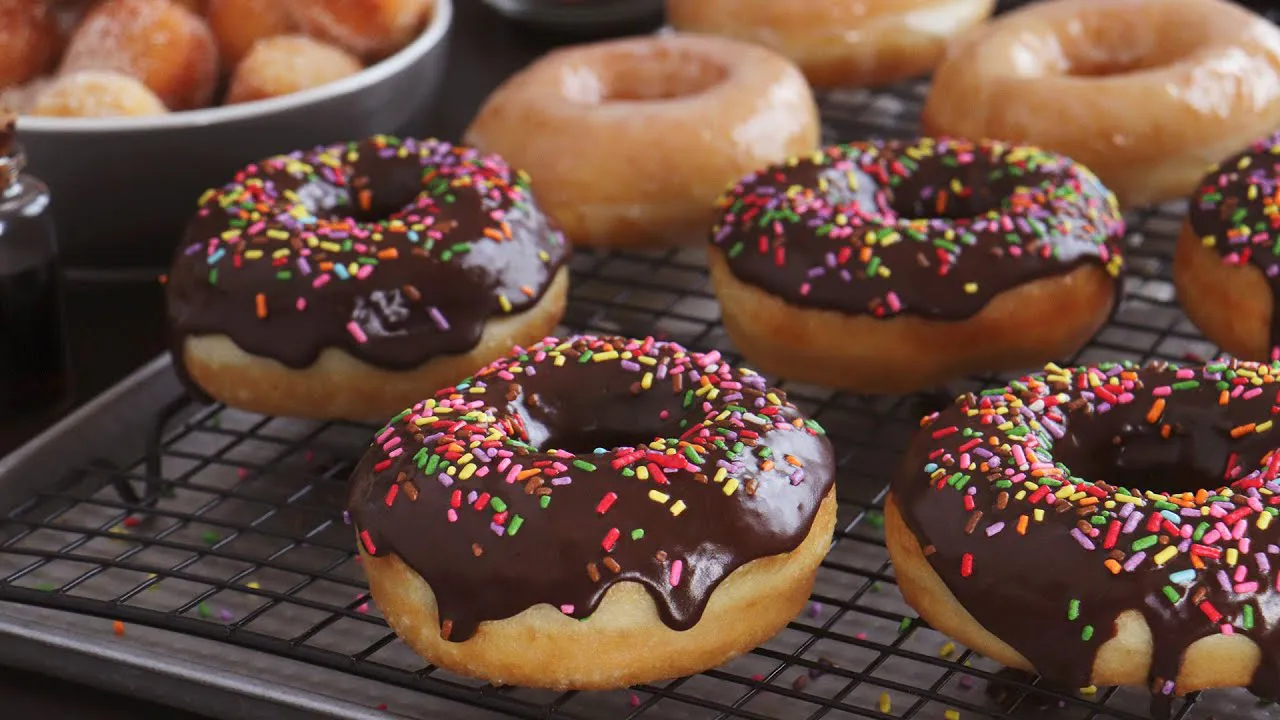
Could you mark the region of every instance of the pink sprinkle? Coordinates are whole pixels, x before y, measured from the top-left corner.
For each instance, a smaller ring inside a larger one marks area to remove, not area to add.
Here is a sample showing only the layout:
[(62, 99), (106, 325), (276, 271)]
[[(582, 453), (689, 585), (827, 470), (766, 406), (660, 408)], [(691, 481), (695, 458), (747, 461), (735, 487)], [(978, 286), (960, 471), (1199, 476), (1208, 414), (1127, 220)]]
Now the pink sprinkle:
[(629, 697), (629, 703), (631, 707), (640, 707), (641, 701), (639, 697), (636, 693), (632, 692)]
[(324, 286), (331, 280), (331, 276), (327, 273), (317, 276), (312, 283), (313, 288), (317, 289)]
[(403, 439), (399, 436), (395, 436), (383, 444), (382, 448), (384, 452), (387, 452), (399, 445)]
[(242, 468), (237, 468), (236, 473), (238, 479), (243, 480), (247, 478), (250, 472), (245, 468), (241, 467)]
[(1225, 623), (1220, 626), (1220, 630), (1223, 635), (1233, 635), (1234, 631), (1233, 627), (1229, 623)]
[(571, 615), (574, 611), (575, 607), (571, 604), (562, 604), (559, 609), (562, 613), (566, 615)]
[(1248, 570), (1245, 565), (1238, 565), (1232, 579), (1237, 583), (1242, 582), (1246, 576)]
[(352, 321), (347, 324), (346, 328), (348, 331), (354, 338), (357, 342), (362, 344), (368, 342), (368, 337), (360, 327), (353, 321)]
[(457, 522), (458, 516), (456, 510), (450, 507), (447, 512), (447, 518), (450, 523)]
[(394, 428), (390, 426), (386, 426), (379, 434), (376, 438), (375, 442), (380, 444), (386, 442), (387, 438), (394, 432)]
[(1152, 395), (1156, 397), (1165, 397), (1171, 395), (1172, 391), (1172, 386), (1160, 386), (1152, 389)]
[(900, 311), (902, 306), (899, 298), (895, 292), (890, 291), (886, 295), (886, 301), (891, 311), (896, 313), (896, 312)]
[(514, 483), (516, 480), (518, 475), (522, 470), (522, 465), (516, 464), (511, 466), (510, 470), (504, 480), (509, 484)]
[(355, 275), (357, 279), (365, 279), (373, 272), (374, 266), (372, 265), (362, 265)]
[(683, 566), (683, 561), (678, 559), (672, 563), (669, 575), (669, 581), (672, 586), (678, 586), (682, 578)]
[(1254, 581), (1249, 581), (1251, 582), (1239, 583), (1234, 586), (1234, 592), (1240, 594), (1246, 594), (1255, 593), (1259, 587), (1258, 583)]
[(388, 458), (394, 458), (399, 456), (403, 454), (404, 448), (396, 448), (388, 453)]
[(1176, 373), (1176, 378), (1182, 380), (1189, 379), (1193, 379), (1195, 376), (1194, 370), (1187, 368), (1181, 368)]
[(302, 297), (298, 297), (295, 304), (296, 309), (300, 312), (305, 310), (307, 306), (306, 299)]

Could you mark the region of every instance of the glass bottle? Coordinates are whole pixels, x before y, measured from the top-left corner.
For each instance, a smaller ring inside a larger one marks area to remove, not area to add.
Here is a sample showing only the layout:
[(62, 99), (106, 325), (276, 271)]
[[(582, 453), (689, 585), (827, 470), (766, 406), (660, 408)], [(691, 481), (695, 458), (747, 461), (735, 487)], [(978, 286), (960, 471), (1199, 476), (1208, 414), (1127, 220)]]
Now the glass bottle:
[(63, 285), (47, 185), (25, 172), (25, 156), (16, 138), (16, 117), (0, 112), (0, 423), (54, 408), (69, 398), (69, 354), (63, 306)]

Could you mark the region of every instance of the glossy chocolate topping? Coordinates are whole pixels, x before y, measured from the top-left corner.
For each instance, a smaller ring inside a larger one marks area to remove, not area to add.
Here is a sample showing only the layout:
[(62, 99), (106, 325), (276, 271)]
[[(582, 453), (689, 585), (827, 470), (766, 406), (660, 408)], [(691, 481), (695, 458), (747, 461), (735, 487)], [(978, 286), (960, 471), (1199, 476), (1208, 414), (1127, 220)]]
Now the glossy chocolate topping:
[(295, 369), (310, 366), (324, 348), (339, 348), (370, 364), (387, 369), (412, 369), (439, 355), (462, 353), (475, 346), (488, 319), (528, 308), (539, 300), (568, 254), (564, 239), (539, 210), (524, 176), (494, 156), (433, 140), (416, 141), (377, 136), (363, 141), (274, 157), (243, 169), (227, 186), (206, 193), (176, 255), (167, 286), (168, 313), (176, 349), (188, 335), (226, 334), (244, 351), (275, 359)]
[[(1238, 154), (1222, 161), (1204, 177), (1189, 203), (1188, 220), (1192, 231), (1221, 255), (1225, 263), (1238, 266), (1252, 265), (1262, 271), (1270, 287), (1274, 307), (1276, 298), (1280, 296), (1280, 196), (1280, 131), (1271, 136), (1257, 141)], [(1275, 349), (1280, 343), (1280, 312), (1272, 312), (1269, 344)]]
[(353, 475), (348, 506), (365, 551), (378, 556), (396, 554), (430, 584), (438, 603), (443, 638), (464, 641), (485, 621), (509, 618), (534, 605), (549, 604), (573, 618), (588, 619), (610, 587), (623, 580), (638, 583), (650, 593), (666, 625), (686, 630), (698, 622), (713, 591), (735, 569), (753, 560), (794, 550), (803, 542), (833, 481), (832, 450), (821, 429), (749, 370), (731, 368), (715, 353), (691, 353), (672, 343), (616, 338), (577, 337), (562, 341), (552, 338), (498, 361), (463, 382), (404, 412), (381, 431)]
[(1123, 264), (1118, 247), (1125, 228), (1112, 194), (1089, 171), (1063, 157), (1029, 147), (926, 138), (909, 145), (898, 141), (831, 146), (813, 156), (752, 174), (719, 200), (723, 216), (712, 231), (712, 243), (724, 252), (736, 277), (800, 306), (885, 317), (905, 313), (934, 319), (959, 320), (975, 315), (998, 293), (1040, 278), (1067, 273), (1085, 263), (1096, 263), (1117, 277)]
[(1149, 673), (1158, 711), (1166, 711), (1186, 649), (1199, 639), (1225, 633), (1245, 635), (1262, 649), (1262, 662), (1250, 684), (1251, 691), (1270, 700), (1280, 696), (1280, 523), (1275, 517), (1280, 507), (1280, 427), (1272, 423), (1280, 409), (1280, 365), (1225, 362), (1198, 367), (1108, 365), (1064, 370), (1055, 366), (1003, 389), (963, 396), (951, 407), (927, 418), (891, 491), (907, 525), (919, 539), (933, 569), (980, 624), (1023, 655), (1050, 682), (1073, 688), (1088, 686), (1098, 648), (1116, 634), (1116, 617), (1128, 610), (1140, 613), (1152, 631), (1154, 657)]

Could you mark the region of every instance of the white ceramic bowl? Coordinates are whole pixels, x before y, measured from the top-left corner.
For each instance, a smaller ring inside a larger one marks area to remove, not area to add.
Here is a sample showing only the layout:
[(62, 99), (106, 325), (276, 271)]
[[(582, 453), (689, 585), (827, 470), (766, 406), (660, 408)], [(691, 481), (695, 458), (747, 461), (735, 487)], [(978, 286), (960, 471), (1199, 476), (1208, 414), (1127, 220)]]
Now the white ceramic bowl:
[(29, 172), (49, 183), (63, 261), (70, 265), (121, 266), (166, 266), (199, 196), (208, 188), (225, 183), (238, 168), (273, 154), (382, 133), (396, 133), (420, 118), (437, 91), (444, 74), (447, 38), (453, 17), (452, 0), (436, 0), (433, 18), (420, 36), (396, 54), (348, 78), (296, 94), (249, 103), (181, 112), (158, 117), (97, 119), (20, 117), (19, 137), (27, 154)]

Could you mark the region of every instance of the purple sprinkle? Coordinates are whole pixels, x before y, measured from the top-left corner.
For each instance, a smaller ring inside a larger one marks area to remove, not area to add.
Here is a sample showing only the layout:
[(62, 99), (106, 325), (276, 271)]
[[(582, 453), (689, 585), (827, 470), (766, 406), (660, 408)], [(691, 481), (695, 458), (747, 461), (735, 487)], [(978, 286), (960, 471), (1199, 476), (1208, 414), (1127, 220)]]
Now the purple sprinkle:
[(1146, 551), (1139, 551), (1130, 557), (1123, 565), (1123, 569), (1129, 572), (1133, 572), (1146, 558)]
[(994, 523), (987, 528), (985, 532), (988, 537), (994, 536), (1005, 528), (1005, 524), (1002, 520), (998, 522)]
[(351, 517), (349, 511), (343, 510), (342, 516), (344, 524), (351, 525)]
[[(451, 487), (454, 483), (454, 481), (445, 471), (438, 474), (437, 478), (441, 485), (446, 488)], [(468, 502), (474, 502), (474, 497), (473, 499)], [(473, 490), (472, 495), (475, 494)]]
[(428, 309), (429, 316), (441, 331), (448, 331), (450, 326), (443, 314), (442, 314), (436, 306), (430, 306)]
[(1087, 550), (1094, 550), (1096, 546), (1078, 527), (1072, 529), (1070, 534), (1079, 544)]

